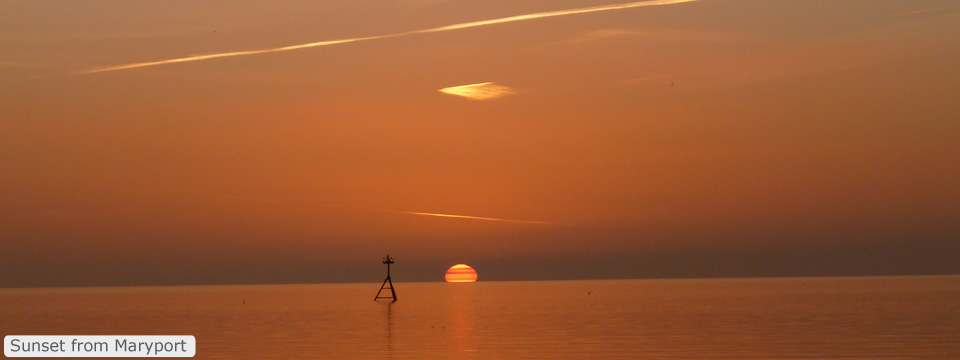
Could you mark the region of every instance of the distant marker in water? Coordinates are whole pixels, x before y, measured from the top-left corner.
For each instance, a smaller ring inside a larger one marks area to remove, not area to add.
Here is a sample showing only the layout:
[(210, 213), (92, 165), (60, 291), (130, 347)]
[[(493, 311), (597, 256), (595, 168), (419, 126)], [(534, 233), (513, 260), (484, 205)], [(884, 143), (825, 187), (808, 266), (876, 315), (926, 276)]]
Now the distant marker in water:
[[(394, 302), (398, 300), (394, 289), (390, 275), (390, 265), (394, 263), (393, 259), (388, 255), (383, 258), (383, 264), (387, 264), (387, 274), (386, 278), (383, 283), (375, 298), (375, 301), (381, 299), (390, 299), (392, 298)], [(391, 293), (391, 296), (379, 296), (384, 289), (389, 289)]]

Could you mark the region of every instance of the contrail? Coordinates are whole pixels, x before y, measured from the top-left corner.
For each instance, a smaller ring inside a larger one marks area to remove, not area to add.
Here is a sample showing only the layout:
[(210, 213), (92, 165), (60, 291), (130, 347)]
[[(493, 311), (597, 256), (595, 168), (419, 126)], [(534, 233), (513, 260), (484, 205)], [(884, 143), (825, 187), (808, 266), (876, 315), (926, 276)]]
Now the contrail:
[(144, 62), (90, 69), (74, 73), (78, 75), (114, 71), (177, 63), (197, 61), (228, 57), (243, 56), (295, 50), (300, 49), (326, 46), (347, 43), (412, 35), (456, 30), (512, 22), (560, 16), (642, 7), (674, 4), (697, 1), (699, 0), (653, 0), (582, 8), (544, 12), (500, 18), (496, 19), (463, 23), (427, 29), (419, 30), (383, 35), (324, 41), (274, 48), (255, 50), (230, 52), (191, 56), (186, 57), (148, 62)]
[(460, 215), (445, 214), (433, 213), (415, 212), (401, 211), (394, 211), (396, 212), (405, 214), (427, 216), (441, 217), (456, 218), (466, 219), (481, 220), (491, 221), (508, 222), (517, 223), (540, 224), (553, 224), (553, 223), (542, 221), (518, 220), (483, 217)]
[[(550, 225), (557, 225), (555, 223), (544, 221), (520, 220), (460, 215), (433, 213), (405, 211), (371, 207), (365, 207), (345, 205), (317, 204), (321, 207), (373, 211), (412, 215), (440, 217), (503, 222)], [(207, 198), (218, 199), (240, 200), (263, 203), (280, 204), (289, 204), (289, 202), (274, 199), (266, 198), (242, 196), (202, 196)]]

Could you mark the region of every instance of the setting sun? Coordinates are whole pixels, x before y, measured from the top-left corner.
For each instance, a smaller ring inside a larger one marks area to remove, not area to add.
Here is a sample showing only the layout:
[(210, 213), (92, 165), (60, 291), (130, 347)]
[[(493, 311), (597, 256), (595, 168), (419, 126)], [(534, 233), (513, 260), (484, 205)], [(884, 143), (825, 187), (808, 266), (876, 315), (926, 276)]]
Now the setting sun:
[(471, 267), (465, 264), (457, 264), (448, 269), (445, 275), (445, 280), (448, 282), (455, 282), (459, 283), (464, 282), (475, 282), (477, 279), (477, 274), (475, 270)]

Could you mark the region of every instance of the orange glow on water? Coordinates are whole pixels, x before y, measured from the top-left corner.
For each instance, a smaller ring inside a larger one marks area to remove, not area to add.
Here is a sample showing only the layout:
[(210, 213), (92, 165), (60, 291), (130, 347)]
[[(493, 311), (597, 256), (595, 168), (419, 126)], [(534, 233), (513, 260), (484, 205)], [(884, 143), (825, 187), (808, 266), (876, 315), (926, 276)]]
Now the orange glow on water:
[(448, 269), (445, 275), (445, 280), (448, 282), (475, 282), (477, 279), (477, 274), (475, 270), (471, 267), (465, 264), (457, 264)]

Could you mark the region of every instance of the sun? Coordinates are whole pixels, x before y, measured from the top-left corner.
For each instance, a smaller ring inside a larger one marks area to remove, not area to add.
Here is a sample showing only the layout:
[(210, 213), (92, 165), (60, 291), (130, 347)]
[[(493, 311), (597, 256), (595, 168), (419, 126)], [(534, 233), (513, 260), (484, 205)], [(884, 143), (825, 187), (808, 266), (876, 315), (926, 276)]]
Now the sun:
[(477, 280), (477, 272), (471, 267), (465, 264), (457, 264), (448, 269), (445, 275), (445, 281), (455, 283), (474, 282)]

